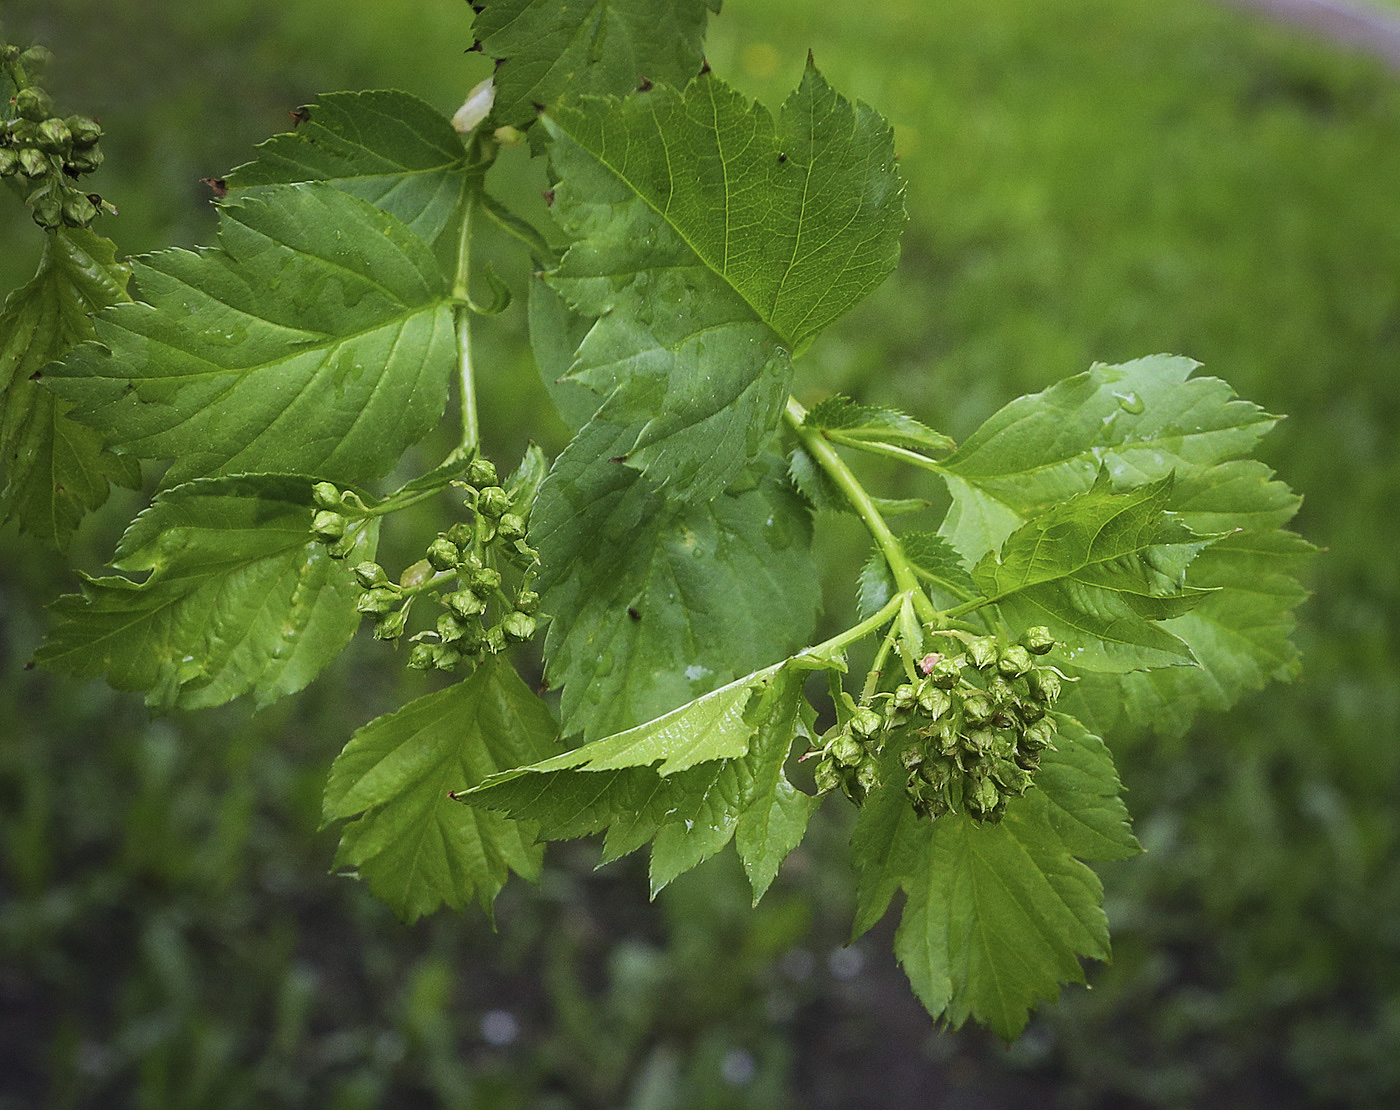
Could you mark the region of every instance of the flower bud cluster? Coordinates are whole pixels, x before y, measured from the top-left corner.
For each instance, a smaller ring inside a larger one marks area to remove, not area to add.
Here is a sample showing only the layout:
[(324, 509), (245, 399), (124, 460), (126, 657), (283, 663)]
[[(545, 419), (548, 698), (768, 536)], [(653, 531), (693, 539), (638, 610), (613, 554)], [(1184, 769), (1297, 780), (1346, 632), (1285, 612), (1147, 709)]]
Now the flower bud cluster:
[(14, 179), (24, 192), (35, 222), (47, 229), (89, 226), (104, 206), (101, 196), (87, 193), (75, 184), (82, 175), (96, 170), (104, 158), (98, 144), (102, 133), (98, 124), (87, 116), (58, 116), (46, 91), (29, 81), (28, 73), (42, 67), (49, 53), (39, 46), (23, 52), (16, 46), (0, 43), (0, 65), (18, 89), (0, 118), (0, 178)]
[(1004, 815), (1009, 799), (1027, 793), (1045, 750), (1053, 750), (1056, 725), (1051, 712), (1061, 692), (1061, 673), (1036, 661), (1056, 645), (1048, 630), (1036, 626), (1010, 645), (992, 636), (960, 638), (961, 651), (954, 654), (929, 653), (918, 662), (916, 679), (876, 698), (882, 709), (864, 705), (851, 714), (845, 727), (829, 742), (815, 771), (819, 790), (841, 788), (859, 805), (881, 781), (881, 766), (889, 767), (895, 755), (903, 772), (905, 794), (918, 814), (932, 818), (963, 811), (976, 820), (995, 823)]
[[(538, 594), (530, 587), (538, 555), (526, 542), (526, 520), (514, 510), (511, 494), (499, 484), (496, 469), (490, 461), (478, 456), (469, 465), (464, 480), (453, 484), (463, 491), (471, 517), (438, 534), (428, 546), (424, 558), (408, 567), (395, 583), (377, 562), (358, 563), (353, 572), (362, 591), (356, 608), (375, 621), (374, 637), (397, 642), (405, 633), (409, 614), (416, 598), (433, 594), (442, 610), (433, 627), (410, 636), (409, 667), (452, 671), (464, 662), (473, 665), (511, 644), (532, 639), (540, 620)], [(369, 512), (353, 491), (342, 491), (329, 483), (318, 483), (312, 493), (318, 507), (312, 529), (333, 557), (345, 557), (354, 538), (353, 519)], [(497, 566), (515, 567), (520, 585), (509, 587)]]

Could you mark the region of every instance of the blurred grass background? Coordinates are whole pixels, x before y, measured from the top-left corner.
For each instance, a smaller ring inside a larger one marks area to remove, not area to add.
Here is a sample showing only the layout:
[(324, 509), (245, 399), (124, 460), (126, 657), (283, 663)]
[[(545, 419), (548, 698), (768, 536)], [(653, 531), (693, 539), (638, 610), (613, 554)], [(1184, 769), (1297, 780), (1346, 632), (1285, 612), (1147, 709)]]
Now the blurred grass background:
[[(503, 895), (495, 918), (440, 916), (407, 930), (351, 882), (327, 875), (335, 834), (316, 830), (324, 770), (351, 730), (419, 688), (381, 648), (360, 642), (304, 696), (255, 716), (243, 707), (150, 720), (136, 698), (20, 670), (44, 630), (43, 604), (74, 585), (70, 570), (8, 528), (0, 547), (0, 1107), (1015, 1107), (1384, 1107), (1400, 1101), (1400, 522), (1400, 79), (1376, 64), (1208, 0), (885, 0), (839, 6), (806, 0), (726, 0), (707, 51), (718, 74), (774, 107), (797, 82), (808, 46), (835, 86), (876, 106), (894, 122), (912, 217), (898, 274), (808, 353), (800, 389), (892, 403), (959, 437), (1006, 400), (1100, 362), (1167, 350), (1187, 354), (1287, 421), (1265, 442), (1264, 457), (1307, 499), (1296, 526), (1323, 547), (1302, 619), (1304, 682), (1257, 695), (1178, 740), (1112, 737), (1147, 856), (1103, 870), (1116, 952), (1006, 1050), (976, 1031), (937, 1032), (911, 999), (889, 955), (887, 925), (848, 950), (847, 816), (832, 803), (755, 913), (730, 859), (709, 864), (647, 905), (641, 860), (593, 871), (589, 845), (554, 850), (540, 890), (517, 884)], [(128, 253), (211, 241), (214, 222), (200, 178), (223, 173), (320, 90), (402, 86), (450, 113), (484, 72), (461, 0), (208, 0), (5, 0), (5, 32), (56, 51), (48, 85), (61, 106), (101, 117), (108, 161), (94, 183), (122, 212), (101, 227)], [(509, 463), (532, 434), (557, 450), (562, 428), (537, 422), (541, 400), (517, 307), (483, 328), (483, 413), (492, 451)], [(846, 522), (824, 521), (828, 620), (841, 621), (863, 547)], [(22, 211), (0, 209), (0, 290), (32, 272), (40, 240)], [(136, 502), (122, 499), (82, 531), (74, 562), (100, 567)], [(538, 168), (506, 166), (500, 188), (537, 213)], [(883, 473), (889, 494), (939, 496), (912, 473)]]

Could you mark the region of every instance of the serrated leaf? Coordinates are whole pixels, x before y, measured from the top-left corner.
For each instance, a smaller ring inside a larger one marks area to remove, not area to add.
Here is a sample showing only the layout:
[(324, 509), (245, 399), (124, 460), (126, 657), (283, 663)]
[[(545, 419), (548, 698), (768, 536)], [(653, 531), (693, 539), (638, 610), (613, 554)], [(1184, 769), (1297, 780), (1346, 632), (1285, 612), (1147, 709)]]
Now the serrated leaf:
[(368, 91), (324, 94), (303, 110), (307, 113), (293, 132), (278, 135), (257, 146), (258, 158), (231, 171), (225, 181), (230, 196), (249, 195), (270, 185), (324, 181), (395, 216), (426, 242), (432, 243), (451, 225), (466, 197), (481, 186), (482, 170), (469, 170), (462, 140), (444, 115), (417, 97), (399, 91)]
[(361, 621), (355, 607), (359, 591), (350, 568), (374, 555), (378, 519), (355, 526), (359, 534), (346, 559), (333, 560), (311, 536), (313, 505), (309, 478), (251, 475), (197, 481), (165, 490), (126, 530), (113, 563), (121, 571), (150, 574), (141, 583), (125, 577), (85, 578), (82, 595), (65, 595), (52, 606), (58, 622), (34, 658), (38, 665), (84, 677), (102, 676), (117, 689), (146, 691), (146, 703), (156, 709), (208, 707), (253, 691), (260, 706), (305, 687), (347, 643)]
[[(912, 531), (899, 534), (898, 540), (908, 562), (925, 585), (926, 590), (935, 604), (947, 609), (978, 596), (976, 584), (951, 546), (938, 534), (925, 531)], [(872, 552), (858, 577), (857, 594), (859, 618), (864, 620), (879, 610), (895, 593), (895, 583), (883, 554), (877, 549)]]
[(566, 376), (574, 361), (575, 353), (593, 324), (592, 320), (573, 311), (558, 293), (548, 285), (542, 276), (536, 275), (530, 280), (528, 296), (528, 317), (531, 348), (543, 382), (558, 413), (571, 430), (577, 430), (587, 423), (599, 406), (599, 398), (588, 388)]
[[(852, 941), (864, 934), (883, 917), (896, 891), (908, 883), (920, 865), (930, 826), (919, 819), (899, 785), (888, 785), (871, 793), (859, 811), (851, 841), (852, 865), (856, 873), (856, 907), (851, 936)], [(891, 745), (882, 756), (881, 777), (885, 784), (897, 784), (903, 771), (898, 762), (899, 754)]]
[(779, 120), (709, 75), (680, 91), (659, 87), (620, 102), (601, 99), (547, 114), (552, 165), (560, 177), (551, 211), (576, 242), (550, 280), (575, 310), (597, 321), (580, 346), (568, 377), (594, 391), (600, 406), (595, 419), (616, 428), (617, 455), (681, 497), (711, 497), (764, 447), (787, 398), (790, 354), (865, 296), (894, 267), (904, 215), (890, 129), (872, 110), (843, 100), (810, 65), (797, 92), (785, 103)]
[(1035, 776), (1035, 788), (1026, 797), (1029, 805), (1039, 808), (1046, 822), (1054, 829), (1067, 852), (1083, 860), (1115, 860), (1129, 858), (1143, 851), (1131, 830), (1128, 812), (1121, 798), (1122, 786), (1106, 744), (1074, 718), (1062, 713), (1056, 715), (1059, 727), (1055, 751), (1046, 753)]
[(835, 442), (855, 447), (873, 443), (889, 444), (933, 457), (941, 456), (955, 449), (956, 443), (949, 437), (896, 410), (858, 404), (845, 396), (835, 395), (820, 402), (809, 411), (803, 422), (806, 426), (822, 431)]
[(453, 314), (441, 274), (426, 243), (390, 215), (326, 184), (275, 186), (220, 210), (220, 248), (193, 253), (177, 249), (148, 256), (134, 271), (146, 303), (114, 306), (97, 319), (98, 344), (85, 344), (45, 374), (52, 388), (74, 404), (73, 416), (105, 432), (113, 446), (140, 457), (175, 458), (165, 481), (172, 484), (194, 477), (254, 471), (304, 473), (350, 484), (387, 473), (407, 447), (429, 432), (441, 415), (455, 361)]
[(1171, 665), (1192, 659), (1188, 647), (1159, 624), (1166, 618), (1179, 615), (1200, 601), (1206, 592), (1185, 586), (1186, 567), (1215, 537), (1199, 537), (1167, 509), (1174, 476), (1124, 492), (1115, 492), (1103, 470), (1090, 490), (1036, 515), (1007, 539), (998, 556), (988, 552), (971, 573), (982, 594), (998, 605), (1012, 627), (1045, 626), (1068, 647), (1068, 657), (1077, 669), (1115, 672)]
[[(1224, 708), (1267, 679), (1297, 673), (1297, 652), (1288, 639), (1293, 627), (1292, 611), (1305, 595), (1296, 579), (1312, 549), (1281, 529), (1296, 511), (1297, 498), (1260, 463), (1243, 458), (1277, 419), (1235, 396), (1225, 382), (1190, 376), (1196, 365), (1187, 359), (1157, 356), (1118, 366), (1101, 366), (1034, 396), (1021, 398), (994, 415), (944, 464), (954, 502), (940, 531), (968, 560), (980, 559), (1040, 510), (1087, 490), (1102, 465), (1118, 484), (1148, 483), (1176, 472), (1169, 508), (1197, 533), (1216, 534), (1244, 530), (1207, 548), (1192, 565), (1188, 585), (1213, 590), (1189, 614), (1161, 621), (1161, 628), (1188, 644), (1199, 665), (1115, 677), (1087, 674), (1065, 703), (1103, 729), (1122, 721), (1179, 733), (1199, 708)], [(1259, 551), (1246, 560), (1230, 552)]]
[(45, 250), (37, 275), (7, 298), (0, 320), (0, 461), (4, 468), (4, 484), (0, 491), (0, 521), (16, 519), (21, 528), (62, 551), (82, 516), (106, 502), (110, 481), (127, 486), (140, 485), (139, 464), (105, 450), (102, 435), (68, 418), (69, 406), (33, 380), (48, 364), (93, 335), (92, 312), (125, 300), (129, 267), (116, 261), (114, 244), (84, 229), (63, 229), (45, 236)]
[(498, 773), (464, 795), (465, 801), (539, 823), (539, 835), (546, 839), (570, 838), (607, 829), (603, 862), (617, 858), (654, 839), (651, 864), (652, 894), (723, 847), (738, 834), (738, 850), (758, 900), (768, 888), (783, 858), (798, 844), (817, 801), (794, 790), (781, 770), (796, 736), (807, 734), (802, 686), (806, 669), (783, 662), (750, 675), (641, 726), (535, 764)]
[(776, 473), (782, 464), (769, 459), (753, 487), (697, 505), (674, 504), (647, 489), (635, 470), (616, 464), (600, 471), (591, 462), (609, 451), (600, 426), (590, 424), (562, 454), (541, 490), (531, 521), (531, 538), (541, 555), (543, 606), (553, 617), (546, 645), (547, 677), (564, 690), (561, 710), (565, 731), (596, 739), (648, 720), (737, 676), (784, 658), (807, 643), (819, 601), (819, 586), (810, 555), (810, 512)]
[(486, 55), (500, 60), (496, 70), (493, 119), (519, 127), (534, 121), (539, 107), (553, 105), (562, 95), (626, 94), (643, 81), (682, 85), (700, 72), (703, 62), (702, 48), (708, 12), (719, 10), (719, 0), (596, 0), (575, 4), (544, 3), (539, 0), (488, 0), (480, 5), (473, 28)]
[(495, 772), (539, 759), (550, 750), (557, 731), (547, 710), (501, 657), (490, 657), (466, 680), (417, 700), (357, 731), (333, 765), (323, 804), (325, 822), (347, 819), (336, 865), (356, 867), (373, 892), (409, 922), (444, 905), (459, 910), (474, 897), (487, 912), (512, 871), (534, 881), (539, 876), (543, 849), (534, 842), (534, 826), (455, 801), (448, 793), (465, 791)]

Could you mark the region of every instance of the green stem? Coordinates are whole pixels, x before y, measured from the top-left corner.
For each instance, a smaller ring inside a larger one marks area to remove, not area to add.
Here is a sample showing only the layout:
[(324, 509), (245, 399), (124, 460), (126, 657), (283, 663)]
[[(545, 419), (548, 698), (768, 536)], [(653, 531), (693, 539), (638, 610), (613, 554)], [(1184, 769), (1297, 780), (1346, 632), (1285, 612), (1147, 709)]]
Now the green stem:
[(474, 451), (479, 443), (479, 425), (471, 353), (470, 322), (472, 313), (468, 300), (472, 220), (477, 201), (474, 195), (467, 200), (461, 222), (456, 270), (452, 292), (455, 304), (462, 431), (459, 450), (466, 452)]
[(907, 599), (907, 595), (902, 593), (894, 596), (876, 613), (834, 637), (799, 652), (795, 657), (828, 655), (862, 639), (892, 621)]
[(789, 397), (784, 415), (787, 423), (809, 453), (846, 497), (867, 528), (888, 565), (900, 595), (909, 595), (924, 620), (932, 620), (937, 614), (932, 604), (919, 586), (917, 574), (873, 500), (833, 446), (820, 431), (804, 426), (806, 410), (795, 398)]
[(875, 441), (848, 439), (838, 436), (833, 436), (836, 440), (846, 446), (869, 453), (893, 458), (941, 474), (948, 473), (940, 464), (924, 455), (909, 449), (890, 444)]

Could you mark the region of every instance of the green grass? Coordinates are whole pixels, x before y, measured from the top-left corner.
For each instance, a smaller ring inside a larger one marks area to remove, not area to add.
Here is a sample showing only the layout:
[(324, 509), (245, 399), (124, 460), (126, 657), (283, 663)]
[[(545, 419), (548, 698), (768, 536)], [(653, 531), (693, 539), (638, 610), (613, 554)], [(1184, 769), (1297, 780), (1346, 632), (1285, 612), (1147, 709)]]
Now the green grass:
[[(1180, 746), (1120, 739), (1118, 753), (1148, 856), (1105, 872), (1118, 956), (1008, 1055), (958, 1057), (988, 1089), (1020, 1069), (1081, 1105), (1381, 1106), (1400, 1093), (1400, 820), (1392, 804), (1400, 777), (1400, 579), (1400, 459), (1400, 81), (1376, 64), (1207, 0), (895, 0), (839, 5), (800, 0), (727, 0), (707, 51), (716, 71), (774, 106), (797, 83), (808, 46), (833, 84), (879, 107), (894, 122), (912, 217), (899, 273), (803, 360), (798, 391), (812, 398), (835, 388), (899, 405), (958, 436), (1010, 397), (1086, 367), (1163, 350), (1192, 355), (1251, 399), (1291, 417), (1266, 443), (1267, 458), (1308, 499), (1297, 526), (1323, 547), (1301, 633), (1308, 676), (1203, 724)], [(182, 719), (154, 731), (49, 679), (36, 695), (7, 668), (2, 720), (46, 722), (8, 737), (0, 784), (5, 899), (0, 901), (0, 955), (28, 969), (24, 990), (47, 991), (54, 1054), (106, 1061), (133, 1085), (145, 1043), (148, 1092), (185, 1066), (294, 1106), (298, 1091), (451, 1091), (455, 1056), (479, 1051), (474, 1022), (501, 997), (475, 985), (447, 998), (404, 985), (386, 1015), (372, 1013), (372, 990), (447, 966), (482, 968), (463, 936), (507, 960), (512, 942), (451, 921), (401, 934), (347, 884), (320, 880), (330, 849), (313, 831), (316, 779), (352, 720), (380, 708), (399, 679), (364, 651), (300, 709), (252, 727), (237, 713)], [(363, 0), (221, 1), (189, 16), (175, 3), (119, 6), (51, 0), (80, 46), (54, 71), (60, 102), (82, 108), (96, 96), (111, 134), (103, 188), (124, 210), (108, 227), (127, 251), (207, 239), (211, 221), (197, 178), (224, 171), (318, 88), (401, 84), (450, 111), (476, 75), (456, 0), (402, 8)], [(474, 1057), (502, 1089), (523, 1091), (596, 1055), (608, 1076), (660, 1058), (609, 1054), (576, 992), (599, 979), (655, 1008), (678, 967), (718, 968), (745, 927), (691, 931), (664, 950), (600, 944), (595, 970), (553, 969), (549, 988), (506, 977), (530, 997), (535, 1057)], [(827, 1028), (762, 1021), (765, 973), (753, 969), (743, 1021), (770, 1048), (784, 1035), (805, 1106), (861, 1063)], [(38, 632), (37, 597), (60, 589), (59, 571), (7, 534), (4, 597), (10, 658), (23, 658)], [(824, 884), (792, 877), (787, 914), (811, 913), (816, 935), (839, 939), (843, 876)], [(531, 421), (532, 387), (486, 388), (483, 411), (504, 455)], [(486, 330), (488, 382), (528, 371), (515, 309)], [(508, 908), (518, 965), (567, 913), (523, 898)], [(886, 1011), (861, 1010), (836, 984), (819, 1003), (847, 1013), (875, 1061)], [(626, 908), (627, 875), (610, 888), (614, 915), (644, 932), (665, 927), (643, 907)], [(358, 984), (344, 1014), (296, 975)], [(590, 891), (587, 865), (564, 861), (554, 890)], [(903, 1015), (899, 1058), (918, 1058), (923, 1028)], [(291, 907), (303, 914), (264, 952), (260, 932)], [(842, 831), (831, 821), (805, 858), (818, 869)], [(0, 273), (18, 265), (23, 221), (10, 223)], [(833, 615), (847, 605), (848, 556), (828, 591)], [(89, 562), (109, 550), (111, 525), (86, 535)], [(898, 474), (891, 493), (929, 493), (917, 475)], [(337, 1028), (346, 1066), (324, 1064)], [(106, 42), (118, 31), (134, 41), (113, 60)], [(103, 1006), (84, 1008), (83, 990), (100, 981)], [(130, 952), (92, 941), (105, 930), (130, 943)], [(137, 851), (140, 829), (166, 854)], [(705, 1053), (723, 1035), (702, 1023)], [(6, 20), (45, 5), (19, 0)], [(215, 1087), (203, 1104), (235, 1105)], [(350, 942), (322, 952), (342, 927)], [(964, 1053), (940, 1038), (934, 1054)]]

